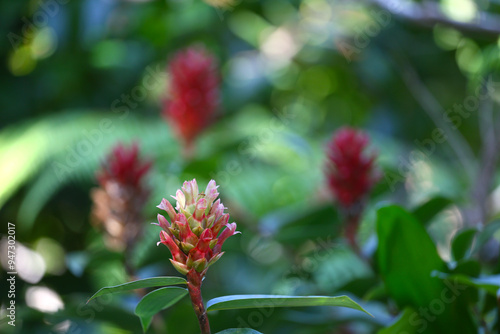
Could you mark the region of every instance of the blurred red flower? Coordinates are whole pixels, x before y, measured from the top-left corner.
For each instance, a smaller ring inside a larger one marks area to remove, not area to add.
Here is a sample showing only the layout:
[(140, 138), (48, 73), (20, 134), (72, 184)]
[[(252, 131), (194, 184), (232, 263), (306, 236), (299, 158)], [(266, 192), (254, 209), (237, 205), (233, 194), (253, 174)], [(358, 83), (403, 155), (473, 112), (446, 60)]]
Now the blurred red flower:
[(349, 209), (354, 205), (362, 202), (379, 178), (374, 169), (375, 154), (366, 155), (366, 150), (369, 143), (369, 139), (367, 135), (361, 131), (346, 127), (337, 131), (328, 145), (327, 153), (328, 159), (326, 176), (330, 190), (342, 207)]
[(177, 53), (172, 59), (169, 64), (170, 80), (169, 85), (170, 93), (170, 97), (164, 106), (163, 114), (176, 134), (184, 143), (186, 147), (192, 146), (194, 140), (212, 121), (219, 104), (219, 76), (217, 72), (215, 59), (208, 51), (201, 47), (197, 46), (186, 49)]
[(367, 147), (369, 144), (369, 139), (367, 135), (361, 131), (346, 127), (337, 131), (328, 145), (327, 154), (328, 159), (326, 173), (329, 189), (342, 208), (341, 212), (344, 217), (345, 236), (355, 252), (361, 253), (356, 240), (356, 235), (360, 222), (361, 215), (364, 208), (365, 200), (373, 186), (379, 179), (378, 172), (375, 171), (374, 161), (376, 157), (375, 153), (367, 154)]
[(141, 232), (143, 220), (142, 211), (150, 192), (144, 181), (146, 174), (151, 169), (152, 161), (142, 161), (139, 156), (139, 147), (134, 143), (129, 149), (121, 144), (116, 145), (103, 163), (100, 169), (96, 174), (100, 187), (91, 190), (91, 197), (94, 203), (92, 213), (94, 222), (103, 226), (106, 233), (105, 241), (109, 248), (119, 251), (130, 248)]
[(105, 187), (107, 182), (114, 182), (124, 185), (122, 186), (138, 187), (142, 187), (142, 179), (149, 170), (152, 164), (150, 161), (146, 162), (142, 162), (139, 157), (139, 148), (137, 143), (132, 144), (129, 150), (120, 143), (114, 147), (99, 171), (97, 173), (97, 179), (102, 187)]

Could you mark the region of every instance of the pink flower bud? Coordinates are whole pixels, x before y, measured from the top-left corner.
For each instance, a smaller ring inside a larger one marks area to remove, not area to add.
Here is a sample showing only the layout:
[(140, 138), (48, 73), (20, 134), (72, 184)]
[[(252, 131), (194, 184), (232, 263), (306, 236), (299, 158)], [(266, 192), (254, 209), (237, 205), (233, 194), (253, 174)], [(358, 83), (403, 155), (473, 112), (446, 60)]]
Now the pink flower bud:
[(211, 180), (207, 186), (205, 192), (205, 194), (207, 202), (211, 204), (217, 198), (219, 194), (216, 189), (220, 186), (217, 186), (214, 180)]
[(194, 213), (193, 215), (195, 219), (199, 221), (203, 219), (205, 215), (205, 212), (207, 208), (207, 200), (204, 198), (200, 198), (196, 204), (196, 208)]
[(216, 253), (220, 252), (222, 246), (226, 239), (231, 236), (240, 232), (236, 232), (236, 223), (233, 223), (231, 224), (226, 225), (226, 229), (222, 232), (218, 239), (217, 243), (213, 250), (215, 254)]
[(179, 189), (176, 193), (176, 196), (170, 196), (175, 199), (176, 199), (176, 208), (177, 210), (184, 209), (186, 205), (186, 197), (184, 193)]
[(173, 207), (170, 203), (169, 201), (164, 198), (163, 198), (161, 202), (157, 207), (161, 209), (166, 211), (171, 221), (174, 221), (176, 216), (176, 213)]

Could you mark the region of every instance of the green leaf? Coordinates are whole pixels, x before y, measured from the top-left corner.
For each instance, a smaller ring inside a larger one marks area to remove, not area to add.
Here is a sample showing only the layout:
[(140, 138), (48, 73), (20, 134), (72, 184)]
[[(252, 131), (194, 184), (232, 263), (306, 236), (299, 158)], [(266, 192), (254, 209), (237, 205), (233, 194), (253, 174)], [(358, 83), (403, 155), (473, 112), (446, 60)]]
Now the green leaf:
[(468, 258), (470, 259), (461, 260), (461, 261), (457, 263), (456, 267), (451, 270), (450, 274), (460, 274), (477, 278), (480, 275), (481, 271), (481, 264), (476, 260), (472, 259)]
[(153, 316), (160, 311), (165, 309), (175, 304), (186, 295), (188, 294), (188, 289), (177, 287), (165, 287), (152, 291), (143, 297), (136, 307), (135, 314), (140, 318), (144, 333), (147, 330), (151, 322)]
[(424, 306), (441, 292), (442, 282), (435, 278), (431, 278), (431, 272), (435, 270), (446, 271), (446, 266), (439, 256), (433, 243), (422, 224), (406, 211), (398, 206), (388, 206), (377, 210), (377, 231), (379, 242), (376, 256), (381, 274), (385, 282), (387, 290), (400, 306), (412, 305)]
[(262, 333), (249, 328), (234, 328), (230, 329), (227, 329), (223, 331), (216, 333), (217, 334), (262, 334)]
[[(431, 273), (435, 270), (443, 272), (448, 268), (438, 254), (435, 245), (426, 231), (424, 225), (412, 215), (402, 208), (397, 206), (388, 206), (377, 210), (377, 224), (378, 246), (376, 257), (380, 274), (385, 284), (388, 293), (401, 308), (408, 307), (418, 310), (422, 308), (428, 309), (432, 306), (442, 306), (440, 315), (427, 324), (430, 333), (439, 332), (476, 332), (475, 326), (467, 310), (465, 295), (462, 295), (463, 290), (455, 290), (437, 277), (432, 277)], [(425, 330), (424, 323), (416, 329)]]
[(387, 293), (385, 285), (381, 282), (380, 283), (376, 285), (371, 288), (364, 294), (363, 299), (363, 300), (368, 301), (386, 298), (387, 297)]
[(477, 232), (476, 228), (469, 228), (461, 231), (455, 236), (452, 242), (451, 247), (452, 254), (455, 261), (461, 260), (469, 256), (472, 250), (472, 245)]
[(500, 220), (496, 220), (489, 223), (485, 226), (484, 227), (482, 231), (478, 234), (477, 241), (474, 248), (474, 253), (479, 251), (493, 236), (496, 232), (496, 231), (500, 229)]
[(424, 226), (428, 225), (431, 220), (439, 213), (448, 206), (453, 203), (450, 199), (445, 197), (439, 196), (431, 199), (421, 205), (413, 210), (413, 214), (417, 220), (421, 222)]
[(479, 289), (484, 289), (485, 291), (493, 296), (496, 296), (498, 291), (500, 288), (500, 275), (485, 276), (480, 278), (475, 278), (460, 274), (448, 274), (440, 272), (436, 272), (435, 275), (441, 279), (445, 279), (469, 286)]
[[(377, 334), (398, 334), (402, 333), (413, 334), (417, 333), (417, 328), (414, 323), (420, 320), (415, 319), (418, 315), (416, 311), (409, 307), (406, 307), (403, 311), (395, 320), (391, 325), (378, 331)], [(417, 316), (414, 316), (415, 313)]]
[(298, 307), (321, 306), (337, 306), (350, 308), (364, 312), (372, 316), (370, 313), (365, 310), (358, 304), (346, 296), (331, 297), (327, 296), (292, 296), (270, 295), (233, 295), (229, 296), (225, 296), (212, 299), (207, 304), (207, 312), (219, 310), (242, 309), (268, 307)]
[(180, 277), (153, 277), (134, 281), (114, 286), (106, 287), (102, 288), (91, 297), (87, 302), (87, 303), (96, 298), (103, 295), (115, 293), (137, 289), (164, 286), (174, 285), (181, 284), (187, 284), (186, 280)]

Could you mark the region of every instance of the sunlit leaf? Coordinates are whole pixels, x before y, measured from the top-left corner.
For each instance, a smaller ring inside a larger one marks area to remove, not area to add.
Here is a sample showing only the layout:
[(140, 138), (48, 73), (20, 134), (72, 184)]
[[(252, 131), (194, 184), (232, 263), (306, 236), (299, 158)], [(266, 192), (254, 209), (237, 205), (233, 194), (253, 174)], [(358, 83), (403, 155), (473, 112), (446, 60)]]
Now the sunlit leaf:
[(352, 308), (366, 313), (371, 315), (358, 304), (348, 297), (346, 296), (331, 297), (327, 296), (291, 296), (269, 295), (233, 295), (229, 296), (225, 296), (212, 299), (207, 304), (207, 311), (225, 310), (234, 309), (263, 308), (261, 307), (299, 307), (322, 306), (336, 306)]

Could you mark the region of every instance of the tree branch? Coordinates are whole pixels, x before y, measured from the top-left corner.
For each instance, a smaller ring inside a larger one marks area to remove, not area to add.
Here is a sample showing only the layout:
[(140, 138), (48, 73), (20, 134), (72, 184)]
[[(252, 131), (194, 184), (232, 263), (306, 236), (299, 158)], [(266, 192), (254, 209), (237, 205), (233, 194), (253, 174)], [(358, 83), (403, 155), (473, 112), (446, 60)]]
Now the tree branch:
[(493, 102), (489, 98), (481, 105), (479, 117), (479, 122), (481, 129), (482, 147), (480, 161), (480, 167), (475, 184), (472, 190), (472, 199), (475, 203), (475, 209), (469, 218), (474, 223), (484, 224), (488, 216), (488, 198), (491, 188), (492, 180), (494, 179), (496, 166), (500, 156), (500, 142), (495, 134), (495, 129), (500, 122), (495, 122), (493, 115)]
[(443, 130), (448, 139), (449, 144), (457, 156), (471, 182), (474, 178), (476, 168), (474, 164), (475, 157), (469, 144), (458, 130), (452, 129), (449, 124), (445, 122), (442, 116), (444, 112), (438, 101), (436, 99), (423, 83), (414, 69), (410, 65), (402, 66), (400, 64), (403, 79), (410, 92), (422, 108), (439, 128)]
[(465, 22), (454, 20), (443, 13), (439, 4), (434, 2), (425, 1), (418, 3), (402, 0), (365, 0), (369, 3), (371, 3), (393, 14), (413, 23), (426, 26), (433, 26), (436, 24), (441, 24), (449, 26), (461, 31), (480, 33), (498, 36), (500, 33), (500, 16), (485, 12), (479, 12), (476, 18), (473, 22)]

